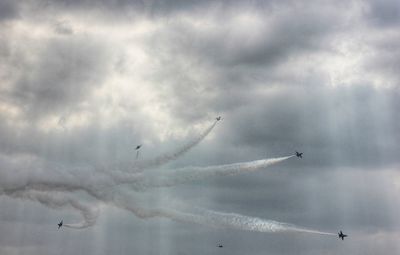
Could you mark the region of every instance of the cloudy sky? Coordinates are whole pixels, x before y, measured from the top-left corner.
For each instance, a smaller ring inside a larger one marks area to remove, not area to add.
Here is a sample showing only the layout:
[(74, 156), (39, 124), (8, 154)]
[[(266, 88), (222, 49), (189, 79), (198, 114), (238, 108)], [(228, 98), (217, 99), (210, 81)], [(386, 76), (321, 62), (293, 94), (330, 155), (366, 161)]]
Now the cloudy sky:
[[(0, 254), (7, 254), (272, 254), (396, 254), (400, 252), (400, 200), (400, 119), (400, 4), (397, 0), (375, 1), (272, 1), (116, 0), (112, 1), (38, 0), (17, 1), (0, 0)], [(317, 230), (336, 233), (340, 229), (351, 236), (344, 243), (335, 237), (298, 233), (262, 233), (212, 227), (160, 217), (142, 219), (128, 211), (103, 201), (97, 205), (96, 199), (81, 191), (66, 191), (52, 185), (52, 192), (99, 208), (99, 217), (94, 226), (80, 230), (64, 228), (57, 232), (56, 223), (60, 220), (78, 222), (82, 217), (71, 205), (50, 207), (33, 200), (26, 180), (57, 184), (54, 165), (66, 176), (80, 176), (84, 183), (96, 179), (96, 171), (114, 171), (116, 165), (127, 167), (135, 158), (134, 146), (141, 144), (140, 158), (149, 159), (174, 150), (197, 137), (220, 115), (224, 118), (202, 142), (177, 160), (162, 167), (163, 172), (187, 166), (208, 166), (291, 155), (296, 149), (305, 153), (302, 160), (292, 158), (259, 172), (201, 180), (174, 187), (154, 189), (150, 192), (131, 192), (132, 197), (150, 206), (182, 203), (186, 206), (285, 222)], [(75, 169), (93, 169), (83, 174)], [(224, 249), (215, 248), (220, 242)]]

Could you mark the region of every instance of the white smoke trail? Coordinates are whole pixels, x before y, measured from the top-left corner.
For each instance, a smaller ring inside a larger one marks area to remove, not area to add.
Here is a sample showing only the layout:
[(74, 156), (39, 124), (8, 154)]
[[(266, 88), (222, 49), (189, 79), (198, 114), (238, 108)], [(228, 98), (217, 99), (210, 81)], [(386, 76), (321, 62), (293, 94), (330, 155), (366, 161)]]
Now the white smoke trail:
[(46, 162), (34, 157), (22, 157), (11, 160), (6, 157), (0, 157), (0, 193), (21, 191), (26, 190), (70, 192), (83, 191), (96, 198), (99, 192), (109, 189), (121, 184), (134, 182), (138, 182), (143, 176), (139, 173), (127, 173), (116, 171), (110, 171), (110, 174), (105, 174), (92, 167), (80, 167), (68, 168), (52, 163)]
[[(182, 222), (188, 222), (217, 227), (263, 232), (299, 232), (330, 235), (335, 234), (313, 230), (275, 221), (249, 217), (241, 215), (210, 211), (197, 209), (197, 211), (183, 210), (175, 208), (171, 208), (171, 204), (155, 208), (149, 208), (148, 201), (142, 201), (145, 193), (133, 193), (132, 189), (139, 191), (160, 187), (166, 187), (217, 176), (224, 176), (256, 171), (288, 159), (294, 156), (283, 157), (231, 164), (205, 167), (187, 167), (170, 171), (153, 171), (141, 173), (134, 173), (104, 169), (100, 171), (92, 167), (67, 168), (32, 157), (13, 160), (8, 160), (8, 157), (0, 157), (0, 195), (36, 201), (48, 207), (58, 209), (71, 208), (76, 210), (83, 216), (83, 221), (78, 223), (67, 223), (63, 226), (70, 228), (86, 228), (94, 225), (98, 216), (98, 210), (88, 204), (79, 202), (74, 195), (77, 191), (85, 192), (97, 200), (96, 203), (103, 203), (130, 211), (140, 218), (162, 217)], [(162, 164), (179, 156), (202, 140), (215, 126), (216, 122), (201, 136), (175, 153), (158, 158), (153, 165)]]
[(204, 217), (209, 225), (215, 226), (231, 228), (235, 229), (252, 231), (261, 232), (297, 232), (310, 233), (324, 235), (337, 235), (333, 233), (323, 232), (319, 231), (297, 226), (292, 224), (279, 222), (271, 220), (267, 220), (259, 218), (254, 217), (250, 217), (238, 214), (217, 212), (208, 210), (201, 210)]
[(38, 202), (41, 204), (53, 209), (58, 209), (71, 208), (76, 210), (83, 216), (83, 221), (76, 223), (67, 223), (62, 225), (69, 228), (80, 229), (86, 228), (92, 226), (96, 223), (99, 213), (98, 209), (96, 208), (80, 202), (71, 196), (67, 196), (56, 192), (48, 192), (26, 189), (22, 190), (14, 191), (4, 191), (3, 193), (11, 197), (30, 200)]
[(179, 148), (176, 151), (162, 155), (159, 156), (153, 159), (147, 160), (143, 160), (135, 162), (134, 169), (136, 171), (138, 171), (151, 168), (155, 168), (163, 165), (169, 163), (169, 162), (174, 160), (181, 156), (193, 148), (197, 145), (209, 135), (216, 125), (218, 121), (217, 120), (211, 125), (202, 133), (196, 138)]
[[(118, 207), (129, 211), (141, 218), (146, 218), (161, 217), (180, 222), (193, 223), (218, 228), (225, 228), (249, 231), (274, 233), (277, 232), (298, 232), (325, 235), (330, 235), (335, 236), (336, 234), (301, 227), (291, 224), (270, 220), (267, 220), (254, 217), (250, 217), (238, 214), (217, 212), (198, 208), (188, 207), (179, 203), (168, 201), (168, 205), (164, 205), (159, 208), (145, 208), (132, 199), (132, 197), (129, 193), (123, 192), (118, 192), (113, 199), (114, 205)], [(173, 204), (174, 208), (170, 208)], [(175, 209), (180, 207), (180, 210)]]
[[(82, 214), (84, 221), (76, 224), (65, 223), (64, 227), (75, 228), (84, 228), (94, 225), (99, 212), (88, 205), (81, 203), (72, 197), (72, 193), (81, 190), (89, 194), (100, 202), (127, 210), (141, 218), (162, 217), (182, 222), (188, 222), (217, 227), (263, 232), (276, 232), (289, 231), (331, 235), (331, 233), (326, 233), (279, 222), (244, 216), (236, 214), (229, 214), (203, 210), (196, 212), (187, 212), (173, 208), (167, 205), (159, 208), (146, 208), (140, 200), (141, 193), (134, 193), (140, 197), (135, 197), (132, 191), (124, 192), (123, 187), (117, 187), (118, 184), (126, 184), (139, 185), (144, 183), (147, 188), (163, 186), (168, 186), (209, 177), (229, 175), (258, 170), (293, 157), (292, 156), (217, 166), (184, 168), (169, 172), (164, 172), (166, 179), (149, 179), (151, 175), (144, 176), (139, 174), (123, 173), (116, 172), (111, 179), (104, 175), (93, 175), (92, 168), (83, 168), (78, 171), (64, 173), (67, 169), (49, 171), (49, 166), (41, 163), (34, 170), (30, 169), (29, 173), (18, 174), (15, 170), (13, 177), (24, 176), (25, 178), (7, 178), (7, 174), (3, 177), (0, 170), (0, 193), (13, 197), (33, 200), (52, 208), (60, 209), (68, 207), (78, 210)], [(51, 175), (46, 181), (41, 172), (34, 174), (38, 168), (42, 170), (46, 169)], [(59, 192), (70, 193), (69, 197)]]
[[(128, 173), (111, 170), (107, 175), (102, 172), (96, 172), (96, 169), (88, 167), (83, 167), (71, 169), (64, 168), (53, 164), (48, 164), (35, 160), (26, 162), (20, 161), (13, 168), (13, 178), (9, 178), (4, 172), (0, 171), (0, 189), (15, 191), (26, 189), (30, 189), (40, 191), (55, 191), (72, 192), (80, 190), (85, 192), (94, 197), (101, 200), (98, 195), (119, 185), (128, 184), (133, 189), (137, 191), (144, 191), (152, 188), (173, 186), (197, 180), (213, 177), (231, 175), (260, 170), (293, 157), (293, 156), (284, 157), (223, 165), (204, 167), (188, 167), (179, 169), (172, 171), (163, 171), (143, 173)], [(27, 163), (30, 167), (29, 171), (23, 171)], [(6, 183), (1, 181), (6, 179)]]
[(166, 172), (155, 172), (151, 175), (147, 175), (139, 183), (134, 183), (131, 187), (136, 190), (145, 190), (149, 188), (160, 187), (168, 187), (176, 185), (212, 177), (233, 175), (248, 172), (256, 171), (281, 162), (293, 157), (293, 155), (284, 157), (267, 159), (238, 163), (204, 167), (188, 167)]
[(84, 220), (82, 222), (76, 223), (68, 223), (64, 224), (64, 226), (70, 228), (81, 229), (93, 226), (96, 222), (99, 214), (99, 210), (96, 208), (91, 207), (87, 205), (74, 200), (69, 201), (69, 202), (73, 208), (74, 208), (80, 211), (82, 215)]

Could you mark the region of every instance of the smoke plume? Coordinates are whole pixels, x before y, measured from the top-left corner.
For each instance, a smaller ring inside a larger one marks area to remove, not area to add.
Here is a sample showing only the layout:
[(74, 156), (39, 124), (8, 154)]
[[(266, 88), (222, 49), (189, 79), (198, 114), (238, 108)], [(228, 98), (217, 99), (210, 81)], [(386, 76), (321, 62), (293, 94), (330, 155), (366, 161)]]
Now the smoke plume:
[[(146, 198), (151, 190), (162, 187), (168, 187), (190, 182), (211, 178), (233, 175), (261, 170), (294, 157), (290, 156), (230, 164), (202, 167), (187, 167), (165, 171), (142, 171), (151, 168), (155, 168), (178, 158), (201, 142), (213, 129), (216, 125), (216, 121), (197, 137), (175, 151), (156, 157), (151, 160), (139, 161), (132, 167), (122, 168), (92, 166), (68, 167), (30, 155), (24, 155), (12, 158), (0, 155), (0, 194), (17, 199), (31, 200), (53, 209), (60, 210), (74, 210), (81, 214), (83, 221), (75, 223), (65, 223), (63, 227), (78, 229), (86, 228), (95, 225), (99, 212), (96, 205), (103, 204), (126, 210), (141, 218), (163, 217), (176, 221), (200, 224), (214, 227), (263, 232), (298, 232), (329, 235), (333, 234), (310, 229), (290, 224), (250, 217), (232, 213), (225, 213), (187, 206), (176, 203), (154, 207), (148, 205)], [(82, 192), (89, 196), (89, 201), (81, 202), (79, 198)]]

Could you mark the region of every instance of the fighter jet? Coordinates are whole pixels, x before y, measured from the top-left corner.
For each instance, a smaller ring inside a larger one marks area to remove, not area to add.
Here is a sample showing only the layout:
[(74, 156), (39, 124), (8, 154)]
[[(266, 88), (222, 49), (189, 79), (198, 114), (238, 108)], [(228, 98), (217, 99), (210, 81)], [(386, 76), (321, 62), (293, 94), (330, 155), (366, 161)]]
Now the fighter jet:
[(218, 121), (220, 121), (222, 119), (221, 116), (219, 116), (215, 119)]
[(63, 219), (61, 222), (56, 225), (58, 225), (58, 229), (60, 229), (61, 228), (63, 224)]
[(302, 158), (303, 153), (297, 152), (296, 150), (296, 155), (298, 158)]
[(338, 234), (339, 239), (345, 240), (343, 239), (346, 237), (348, 236), (342, 233), (344, 232), (340, 231)]
[(223, 245), (220, 244), (216, 247), (220, 248), (223, 248)]
[(139, 149), (143, 146), (141, 144), (139, 145), (137, 145), (135, 149), (137, 151), (136, 155), (136, 159), (138, 159), (139, 155)]

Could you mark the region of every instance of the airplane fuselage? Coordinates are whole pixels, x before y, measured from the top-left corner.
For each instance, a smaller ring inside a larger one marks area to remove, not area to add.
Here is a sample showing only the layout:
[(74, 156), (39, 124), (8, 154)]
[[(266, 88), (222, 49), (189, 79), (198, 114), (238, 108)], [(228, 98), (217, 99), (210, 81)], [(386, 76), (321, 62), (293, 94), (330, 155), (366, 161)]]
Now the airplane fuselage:
[(343, 234), (341, 230), (338, 234), (339, 239), (340, 239), (344, 240), (345, 237), (347, 237), (347, 235)]

